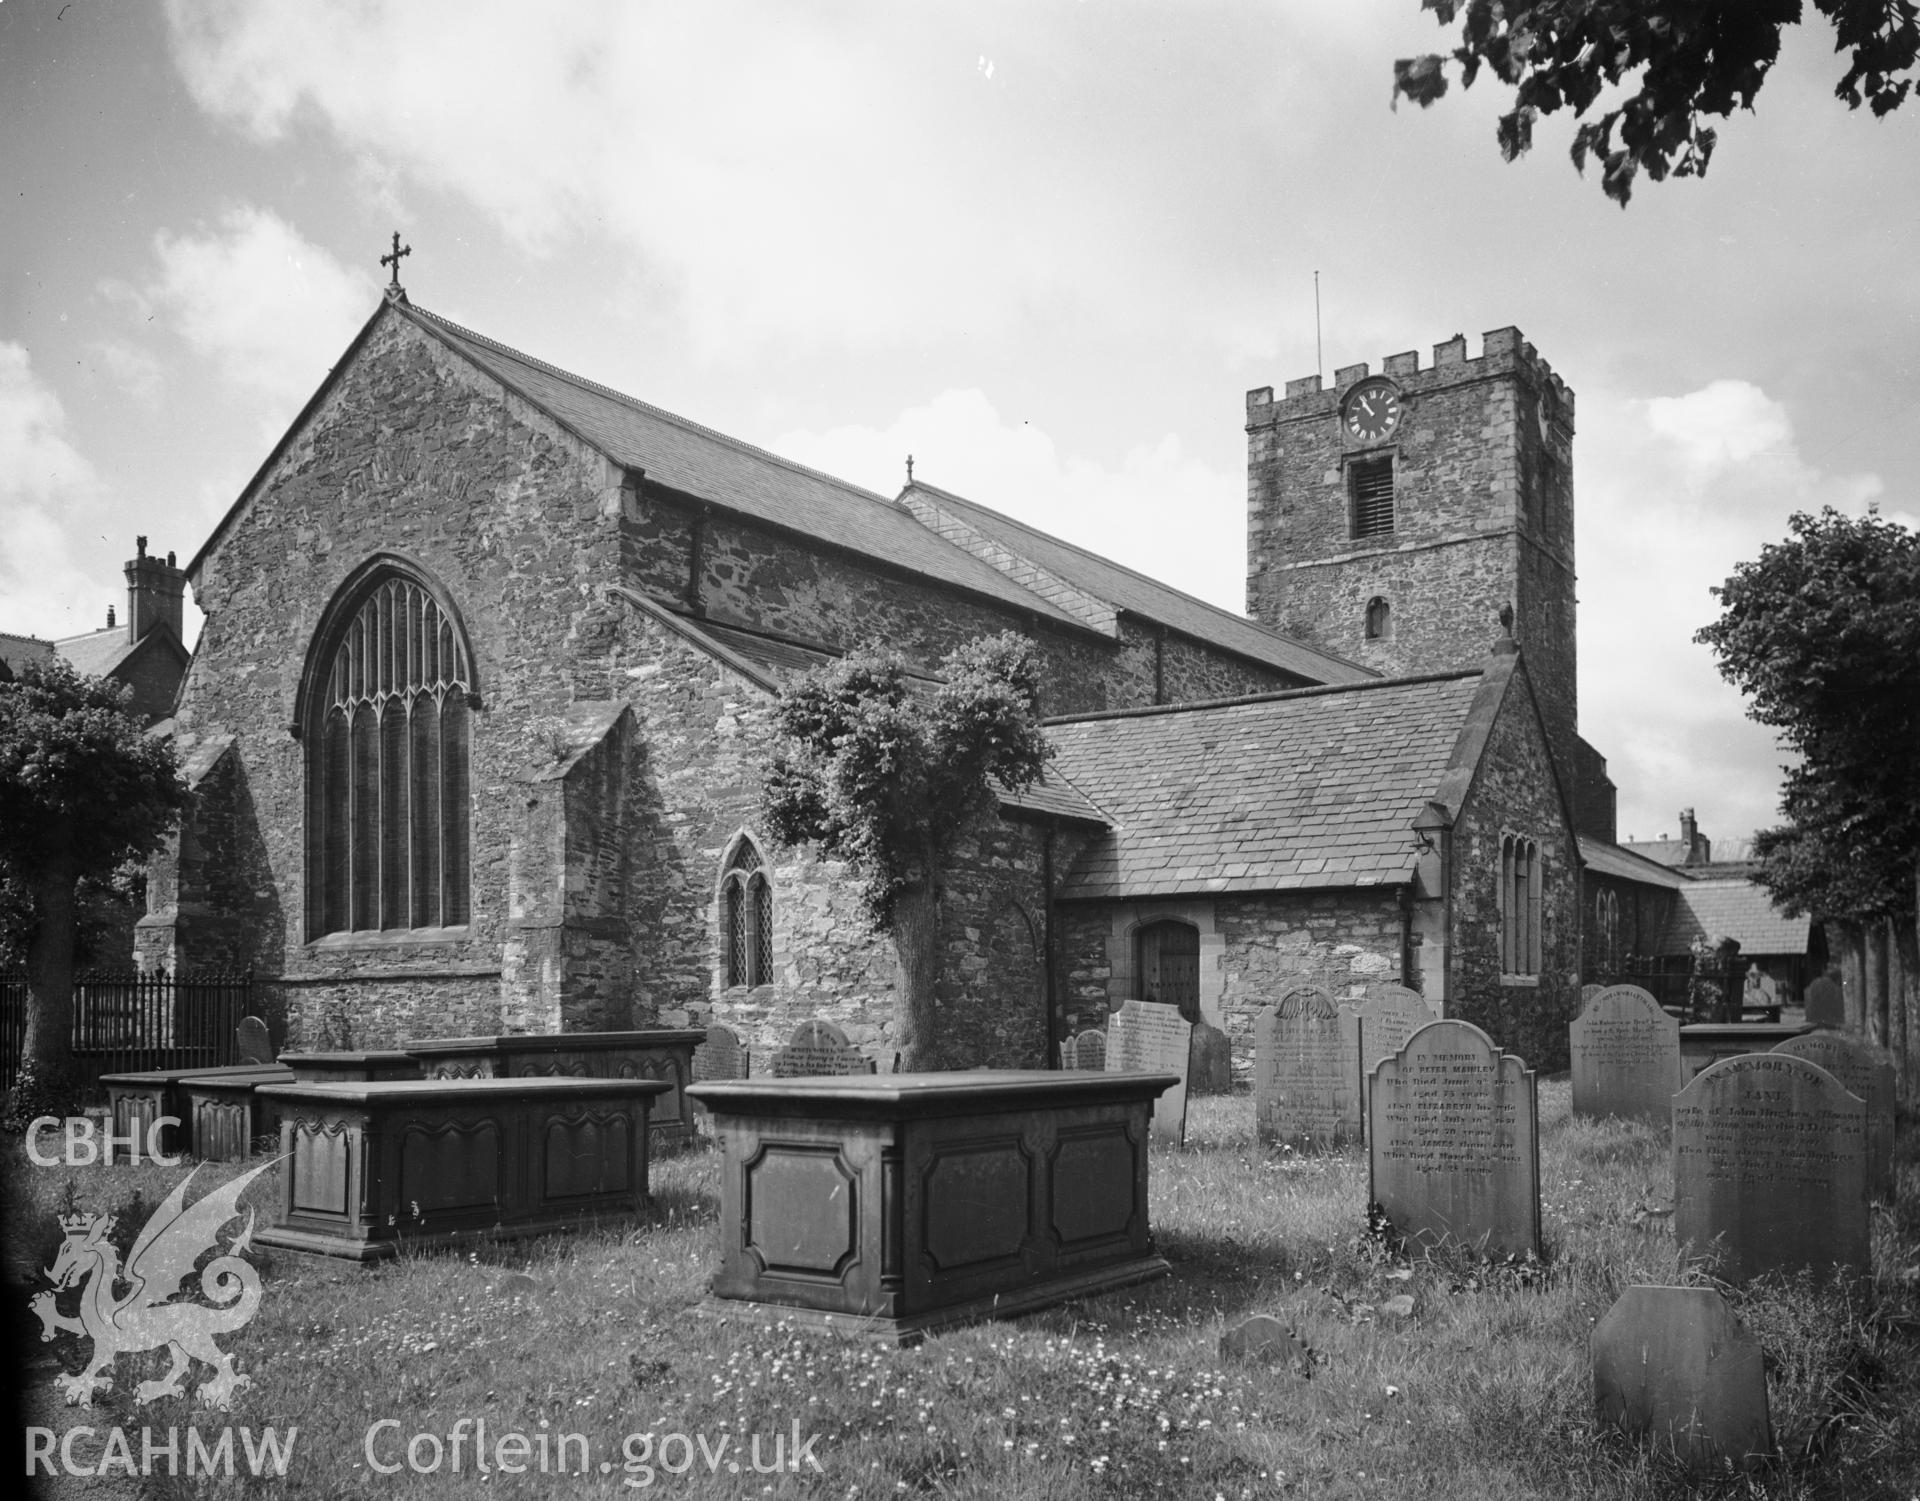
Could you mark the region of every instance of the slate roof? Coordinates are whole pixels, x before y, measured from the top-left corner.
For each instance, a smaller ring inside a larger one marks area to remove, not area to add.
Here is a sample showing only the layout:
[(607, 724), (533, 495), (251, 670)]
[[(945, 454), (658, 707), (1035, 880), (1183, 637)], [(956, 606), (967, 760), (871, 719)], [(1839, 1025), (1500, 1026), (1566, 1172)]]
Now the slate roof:
[(1063, 580), (1121, 610), (1296, 675), (1311, 683), (1348, 683), (1377, 679), (1371, 670), (1281, 634), (1003, 514), (933, 486), (917, 482), (912, 487), (981, 532)]
[(1661, 839), (1625, 842), (1621, 847), (1643, 858), (1663, 865), (1676, 867), (1684, 865), (1691, 851), (1691, 847), (1687, 841), (1680, 839)]
[(1379, 885), (1409, 880), (1418, 856), (1411, 823), (1443, 781), (1483, 680), (1480, 671), (1287, 692), (1213, 704), (1050, 721), (1046, 730), (1058, 753), (1051, 769), (1088, 797), (1111, 821), (1112, 833), (1082, 856), (1063, 884), (1063, 897), (1086, 899)]
[(1642, 884), (1672, 889), (1692, 884), (1687, 878), (1668, 866), (1632, 851), (1582, 834), (1577, 841), (1583, 865), (1596, 873), (1628, 880)]
[(36, 637), (0, 632), (0, 662), (4, 662), (10, 670), (17, 672), (30, 662), (51, 660), (56, 655), (53, 643)]
[(467, 358), (621, 464), (642, 470), (648, 481), (694, 496), (761, 522), (777, 526), (1062, 623), (1086, 627), (978, 559), (933, 534), (888, 499), (806, 467), (544, 363), (409, 304), (400, 311), (428, 328)]
[(1684, 880), (1677, 889), (1677, 898), (1662, 946), (1665, 953), (1687, 953), (1696, 937), (1712, 942), (1731, 937), (1739, 942), (1742, 955), (1749, 957), (1806, 954), (1811, 924), (1809, 917), (1788, 917), (1775, 908), (1768, 892), (1754, 881), (1734, 880)]
[(129, 656), (139, 643), (129, 641), (126, 626), (116, 626), (57, 640), (54, 644), (56, 651), (83, 675), (106, 676)]

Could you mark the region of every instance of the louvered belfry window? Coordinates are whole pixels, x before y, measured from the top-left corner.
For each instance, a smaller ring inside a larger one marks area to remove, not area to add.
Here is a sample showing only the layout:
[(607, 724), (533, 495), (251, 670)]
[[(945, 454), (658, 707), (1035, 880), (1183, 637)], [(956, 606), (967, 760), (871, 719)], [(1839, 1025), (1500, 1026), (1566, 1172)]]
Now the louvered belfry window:
[(1392, 454), (1371, 458), (1354, 460), (1349, 464), (1348, 473), (1351, 510), (1351, 536), (1356, 539), (1394, 532), (1394, 471)]
[(772, 905), (771, 892), (759, 852), (750, 839), (742, 838), (734, 847), (722, 879), (722, 964), (724, 985), (729, 988), (772, 983)]
[(312, 934), (449, 927), (467, 923), (469, 914), (469, 756), (472, 674), (463, 633), (427, 589), (410, 578), (388, 573), (364, 592), (338, 640), (309, 727), (310, 868), (314, 882)]

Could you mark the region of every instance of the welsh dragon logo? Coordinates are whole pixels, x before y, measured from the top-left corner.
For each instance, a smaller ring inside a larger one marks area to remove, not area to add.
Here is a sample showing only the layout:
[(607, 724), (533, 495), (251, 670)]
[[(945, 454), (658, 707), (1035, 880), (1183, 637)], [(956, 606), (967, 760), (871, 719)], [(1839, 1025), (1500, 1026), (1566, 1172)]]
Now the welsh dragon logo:
[[(245, 1325), (259, 1308), (262, 1287), (255, 1268), (242, 1258), (251, 1241), (253, 1215), (237, 1237), (199, 1273), (200, 1290), (213, 1305), (173, 1300), (203, 1254), (216, 1248), (220, 1228), (239, 1215), (238, 1201), (248, 1184), (275, 1163), (269, 1161), (204, 1195), (188, 1209), (184, 1198), (198, 1167), (179, 1184), (145, 1223), (121, 1268), (117, 1248), (107, 1239), (116, 1221), (110, 1216), (86, 1214), (59, 1217), (65, 1238), (47, 1275), (54, 1290), (37, 1293), (30, 1305), (43, 1323), (43, 1341), (63, 1330), (93, 1339), (93, 1359), (78, 1375), (57, 1375), (54, 1385), (71, 1405), (91, 1406), (95, 1392), (111, 1390), (110, 1370), (118, 1355), (168, 1347), (173, 1365), (163, 1379), (141, 1382), (134, 1393), (140, 1404), (183, 1393), (191, 1358), (213, 1367), (214, 1375), (197, 1388), (199, 1397), (214, 1408), (227, 1409), (236, 1390), (250, 1383), (214, 1339)], [(79, 1318), (62, 1315), (56, 1304), (60, 1292), (80, 1288)]]

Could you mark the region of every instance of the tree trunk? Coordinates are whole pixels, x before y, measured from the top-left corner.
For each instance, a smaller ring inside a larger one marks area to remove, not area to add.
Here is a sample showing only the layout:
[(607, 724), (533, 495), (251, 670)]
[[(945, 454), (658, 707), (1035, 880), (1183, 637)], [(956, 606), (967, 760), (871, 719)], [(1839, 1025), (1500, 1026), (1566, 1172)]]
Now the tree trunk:
[(35, 928), (26, 953), (29, 995), (25, 1021), (20, 1078), (14, 1092), (13, 1114), (23, 1120), (42, 1113), (67, 1114), (76, 1103), (77, 1078), (72, 1051), (73, 995), (73, 962), (78, 862), (64, 852), (41, 863), (33, 888)]
[(1866, 1008), (1864, 978), (1864, 945), (1862, 931), (1856, 924), (1848, 923), (1841, 928), (1840, 962), (1841, 966), (1846, 1030), (1862, 1037), (1866, 1036)]
[(915, 1071), (937, 1067), (943, 1044), (936, 1027), (940, 918), (938, 890), (931, 880), (902, 889), (895, 901), (891, 930), (897, 968), (895, 1006), (897, 1047), (902, 1071)]
[(1888, 1000), (1888, 923), (1883, 919), (1875, 919), (1864, 929), (1864, 962), (1865, 1038), (1876, 1046), (1885, 1046), (1888, 1034), (1887, 1020)]
[(1889, 1024), (1889, 1048), (1894, 1053), (1899, 1099), (1911, 1103), (1920, 1091), (1920, 1019), (1920, 926), (1912, 919), (1894, 919), (1893, 924), (1893, 957), (1897, 971), (1890, 999)]

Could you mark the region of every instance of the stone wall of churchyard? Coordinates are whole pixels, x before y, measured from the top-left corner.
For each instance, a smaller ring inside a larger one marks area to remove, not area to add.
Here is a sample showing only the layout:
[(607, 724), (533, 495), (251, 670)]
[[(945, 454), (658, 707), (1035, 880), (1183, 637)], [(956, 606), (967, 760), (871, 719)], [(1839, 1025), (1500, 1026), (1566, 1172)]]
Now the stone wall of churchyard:
[[(292, 1036), (303, 1040), (346, 1025), (359, 1046), (377, 1046), (409, 1034), (484, 1031), (547, 1020), (503, 1014), (499, 975), (510, 928), (512, 868), (528, 776), (551, 759), (539, 723), (564, 713), (595, 650), (592, 631), (616, 566), (623, 491), (617, 471), (398, 315), (387, 311), (213, 545), (194, 583), (207, 618), (183, 692), (177, 728), (184, 749), (231, 734), (235, 767), (225, 813), (202, 809), (194, 838), (205, 841), (222, 818), (235, 832), (247, 889), (206, 897), (238, 920), (232, 959), (252, 963), (268, 993), (284, 988)], [(471, 717), (470, 921), (462, 927), (377, 935), (310, 935), (304, 904), (304, 746), (292, 734), (303, 661), (328, 607), (348, 575), (382, 552), (410, 558), (445, 589), (465, 621), (481, 705)], [(148, 941), (195, 965), (196, 914), (181, 891), (179, 941), (148, 928)]]
[[(1527, 695), (1526, 667), (1518, 663), (1487, 740), (1477, 774), (1453, 827), (1450, 850), (1454, 935), (1447, 1000), (1447, 1015), (1475, 1023), (1538, 1070), (1549, 1071), (1568, 1067), (1568, 1024), (1577, 1005), (1580, 950), (1580, 872), (1574, 838), (1556, 789), (1546, 740)], [(1502, 974), (1500, 886), (1503, 834), (1535, 840), (1542, 869), (1541, 966), (1536, 976)]]
[(1104, 1026), (1107, 1016), (1134, 995), (1130, 934), (1143, 923), (1168, 918), (1192, 923), (1200, 933), (1200, 991), (1202, 1014), (1229, 1034), (1237, 1075), (1246, 1076), (1252, 1068), (1254, 1023), (1261, 1009), (1276, 1002), (1293, 985), (1309, 983), (1328, 987), (1336, 998), (1361, 995), (1369, 983), (1401, 981), (1402, 922), (1397, 894), (1391, 887), (1342, 890), (1064, 904), (1061, 924), (1063, 992), (1069, 1032)]

